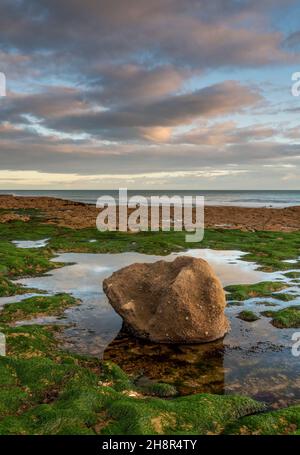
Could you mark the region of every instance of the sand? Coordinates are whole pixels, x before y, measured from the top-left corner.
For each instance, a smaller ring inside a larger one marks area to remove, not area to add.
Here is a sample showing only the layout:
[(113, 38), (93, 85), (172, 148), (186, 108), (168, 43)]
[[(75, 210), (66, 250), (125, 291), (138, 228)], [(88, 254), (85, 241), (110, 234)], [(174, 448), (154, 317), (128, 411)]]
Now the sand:
[[(300, 206), (284, 208), (253, 208), (230, 206), (205, 206), (205, 227), (216, 227), (222, 229), (238, 229), (248, 231), (253, 231), (260, 230), (290, 232), (300, 230)], [(95, 227), (96, 220), (99, 210), (95, 206), (82, 203), (48, 197), (27, 197), (4, 195), (0, 195), (0, 222), (9, 222), (16, 218), (15, 210), (20, 209), (38, 209), (43, 215), (45, 223), (58, 225), (75, 229)], [(26, 222), (29, 219), (27, 215), (21, 220)]]

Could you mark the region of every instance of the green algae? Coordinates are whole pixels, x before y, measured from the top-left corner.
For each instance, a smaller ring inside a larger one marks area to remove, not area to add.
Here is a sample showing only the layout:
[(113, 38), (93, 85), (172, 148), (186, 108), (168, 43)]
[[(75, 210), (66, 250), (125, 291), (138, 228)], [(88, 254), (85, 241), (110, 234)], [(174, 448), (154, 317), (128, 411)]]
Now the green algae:
[(110, 385), (114, 384), (114, 389), (118, 391), (130, 390), (133, 386), (131, 381), (128, 376), (120, 367), (113, 363), (108, 361), (102, 364), (101, 369), (100, 380), (104, 383)]
[[(99, 232), (96, 228), (82, 229), (76, 230), (42, 223), (38, 216), (27, 222), (13, 222), (6, 224), (0, 224), (0, 296), (14, 295), (23, 292), (21, 288), (16, 288), (10, 279), (25, 276), (35, 276), (46, 272), (54, 268), (64, 266), (50, 261), (56, 252), (118, 253), (132, 251), (149, 254), (166, 255), (173, 251), (183, 251), (186, 247), (238, 250), (248, 251), (241, 259), (256, 262), (262, 271), (287, 270), (291, 266), (282, 260), (299, 258), (300, 236), (299, 232), (283, 233), (278, 238), (278, 233), (270, 232), (243, 232), (235, 230), (206, 229), (203, 241), (199, 243), (186, 244), (184, 232), (143, 232), (136, 234), (117, 232)], [(23, 249), (15, 247), (10, 241), (15, 240), (37, 240), (45, 237), (50, 238), (48, 247), (36, 249)], [(245, 294), (234, 300), (243, 300), (249, 297)], [(260, 296), (270, 296), (270, 293), (259, 293)], [(293, 265), (294, 268), (300, 267), (300, 263)], [(96, 239), (95, 243), (90, 243), (90, 239)], [(283, 299), (288, 297), (283, 295)]]
[(245, 310), (241, 312), (240, 312), (237, 317), (242, 320), (248, 322), (254, 322), (260, 319), (260, 317), (256, 314), (250, 310)]
[(259, 300), (255, 302), (256, 305), (270, 307), (274, 307), (279, 306), (279, 303), (276, 303), (268, 301), (261, 301)]
[[(64, 234), (51, 238), (49, 245), (53, 249), (61, 251), (112, 253), (131, 251), (149, 254), (165, 255), (175, 251), (181, 251), (187, 248), (208, 248), (222, 250), (242, 250), (248, 252), (240, 259), (255, 262), (260, 265), (260, 269), (266, 271), (285, 270), (290, 268), (290, 264), (281, 261), (288, 259), (295, 259), (299, 258), (300, 240), (300, 233), (284, 233), (278, 238), (278, 233), (266, 232), (256, 232), (252, 233), (230, 230), (206, 229), (203, 241), (190, 244), (185, 243), (185, 232), (143, 232), (136, 234), (113, 232), (99, 232), (93, 229), (83, 229), (81, 230), (69, 230)], [(90, 239), (98, 240), (93, 243), (89, 243)], [(300, 264), (296, 264), (292, 267), (299, 268)]]
[(290, 293), (286, 292), (287, 293), (277, 293), (272, 295), (272, 298), (278, 300), (285, 302), (289, 302), (295, 300), (296, 297), (297, 299), (297, 295), (295, 294)]
[[(60, 331), (60, 327), (35, 325), (12, 327), (7, 325), (6, 318), (2, 316), (0, 330), (6, 335), (7, 349), (7, 357), (0, 358), (0, 434), (163, 434), (205, 434), (209, 432), (219, 433), (225, 425), (243, 415), (262, 410), (264, 405), (246, 397), (232, 396), (217, 396), (206, 394), (170, 399), (166, 401), (161, 398), (152, 398), (153, 394), (170, 395), (170, 385), (157, 383), (147, 390), (137, 386), (134, 379), (125, 374), (118, 366), (108, 362), (101, 362), (97, 359), (72, 354), (60, 349), (56, 334)], [(9, 320), (16, 307), (13, 303), (8, 312)]]
[(237, 396), (222, 396), (206, 394), (201, 394), (167, 400), (155, 398), (141, 399), (131, 399), (125, 396), (113, 401), (107, 410), (107, 417), (112, 421), (103, 429), (102, 434), (164, 434), (173, 435), (180, 434), (185, 435), (208, 434), (220, 434), (228, 423), (234, 421), (243, 415), (247, 415), (256, 412), (262, 411), (265, 407), (249, 398)]
[(20, 302), (14, 303), (6, 304), (0, 314), (0, 322), (12, 322), (25, 319), (29, 319), (37, 317), (54, 315), (57, 316), (63, 313), (66, 308), (73, 306), (79, 301), (67, 294), (57, 294), (53, 296), (37, 296), (26, 299)]
[(22, 276), (36, 276), (56, 267), (56, 264), (49, 261), (54, 254), (49, 250), (44, 248), (38, 249), (25, 249), (19, 248), (7, 241), (0, 241), (0, 263), (5, 266), (6, 270), (5, 276), (9, 278), (14, 278)]
[(171, 384), (160, 382), (156, 382), (152, 380), (144, 380), (140, 379), (136, 384), (139, 390), (145, 395), (154, 396), (163, 398), (167, 398), (174, 397), (178, 395), (178, 392), (175, 386)]
[(17, 295), (30, 292), (31, 290), (18, 285), (12, 282), (12, 279), (23, 277), (41, 275), (50, 270), (63, 266), (64, 264), (60, 263), (58, 264), (52, 261), (50, 261), (53, 256), (53, 251), (47, 248), (33, 249), (26, 249), (18, 248), (8, 240), (1, 240), (3, 235), (2, 226), (0, 223), (0, 297)]
[(300, 306), (291, 306), (289, 307), (275, 311), (265, 311), (261, 313), (263, 316), (272, 318), (271, 322), (275, 327), (280, 328), (300, 328)]
[[(220, 433), (225, 425), (244, 415), (263, 410), (264, 405), (246, 397), (202, 394), (165, 400), (151, 397), (151, 390), (143, 390), (135, 384), (134, 379), (125, 374), (118, 366), (108, 362), (101, 362), (97, 359), (72, 354), (60, 349), (58, 340), (55, 335), (60, 329), (59, 327), (34, 325), (28, 326), (10, 327), (2, 320), (0, 330), (5, 333), (7, 340), (7, 357), (0, 358), (0, 434), (166, 434), (193, 434)], [(168, 385), (153, 384), (152, 392), (159, 393), (166, 392)]]
[(55, 334), (59, 330), (57, 326), (47, 327), (39, 325), (29, 325), (14, 327), (10, 327), (6, 325), (0, 324), (0, 331), (6, 335), (6, 341), (7, 355), (13, 357), (22, 358), (26, 358), (46, 356), (51, 357), (56, 355), (57, 341), (56, 343)]
[(295, 279), (300, 278), (300, 272), (296, 271), (290, 271), (292, 272), (288, 272), (284, 274), (287, 278), (290, 278)]
[[(298, 259), (300, 248), (300, 232), (281, 233), (264, 231), (244, 232), (237, 230), (206, 229), (203, 241), (187, 244), (185, 240), (185, 232), (141, 232), (136, 234), (119, 232), (99, 232), (96, 228), (72, 229), (43, 223), (42, 214), (38, 214), (28, 222), (18, 221), (0, 225), (0, 240), (37, 240), (43, 238), (50, 238), (47, 250), (70, 252), (111, 253), (130, 251), (152, 254), (166, 255), (173, 251), (181, 251), (187, 248), (206, 248), (228, 250), (241, 250), (248, 252), (241, 259), (255, 262), (260, 265), (261, 269), (266, 271), (285, 270), (290, 269), (290, 264), (282, 261)], [(299, 260), (292, 268), (300, 268)], [(97, 242), (90, 243), (91, 238)]]
[(300, 406), (296, 405), (288, 408), (262, 414), (245, 417), (232, 424), (228, 425), (225, 429), (225, 434), (260, 435), (293, 435), (300, 434)]
[[(225, 425), (244, 415), (264, 410), (264, 405), (246, 397), (202, 394), (166, 400), (148, 397), (137, 390), (132, 380), (116, 365), (96, 359), (77, 356), (62, 352), (52, 347), (51, 358), (47, 357), (48, 349), (42, 348), (34, 355), (30, 349), (28, 358), (28, 346), (23, 345), (22, 356), (12, 356), (0, 358), (0, 376), (1, 380), (0, 393), (0, 434), (181, 434), (195, 434), (220, 433)], [(47, 332), (49, 328), (43, 328), (43, 332)], [(39, 338), (41, 332), (34, 336)], [(10, 340), (8, 335), (8, 345)]]
[(0, 297), (4, 297), (16, 295), (25, 292), (23, 288), (15, 284), (8, 279), (2, 276), (0, 276)]
[[(23, 359), (5, 359), (0, 361), (0, 368), (5, 367), (5, 362), (9, 362), (9, 366), (14, 369), (18, 383), (19, 391), (26, 391), (27, 395), (15, 394), (16, 387), (5, 387), (16, 399), (13, 407), (7, 407), (0, 421), (0, 434), (93, 434), (89, 427), (98, 420), (96, 411), (100, 410), (105, 395), (101, 393), (101, 388), (97, 386), (97, 376), (88, 369), (75, 364), (62, 362), (58, 364), (46, 358)], [(15, 411), (17, 404), (19, 405), (17, 413)], [(16, 402), (19, 397), (19, 403)]]
[(273, 282), (261, 282), (256, 284), (246, 285), (231, 285), (226, 287), (225, 290), (229, 293), (228, 298), (230, 300), (243, 301), (251, 298), (260, 297), (270, 297), (281, 300), (282, 294), (276, 294), (276, 292), (280, 291), (289, 287), (289, 285), (285, 283), (279, 282)]
[[(58, 342), (60, 327), (35, 325), (12, 327), (7, 324), (18, 319), (29, 319), (38, 315), (59, 314), (65, 307), (53, 297), (48, 300), (32, 300), (23, 307), (24, 302), (7, 305), (0, 315), (0, 331), (6, 335), (8, 357), (0, 357), (0, 434), (218, 434), (229, 431), (236, 432), (254, 418), (259, 432), (269, 434), (272, 420), (268, 413), (247, 417), (242, 416), (259, 413), (265, 409), (264, 405), (247, 397), (204, 394), (164, 399), (152, 396), (172, 397), (171, 384), (157, 383), (142, 387), (116, 365), (89, 357), (75, 355), (61, 349)], [(41, 213), (33, 213), (30, 222), (13, 222), (0, 226), (0, 295), (15, 295), (18, 291), (10, 279), (22, 276), (35, 276), (46, 272), (57, 266), (50, 260), (56, 251), (100, 253), (135, 251), (143, 253), (166, 255), (173, 251), (181, 251), (187, 247), (243, 250), (249, 252), (242, 258), (258, 263), (260, 268), (268, 271), (289, 269), (290, 265), (282, 260), (299, 258), (300, 233), (283, 233), (257, 232), (224, 231), (213, 229), (206, 230), (204, 241), (198, 244), (185, 244), (185, 233), (101, 233), (94, 229), (74, 230), (41, 223), (42, 217)], [(37, 249), (20, 249), (11, 244), (10, 240), (36, 240), (51, 236), (48, 247)], [(259, 283), (258, 296), (274, 297), (274, 293), (284, 289)], [(297, 418), (285, 417), (292, 427), (288, 425), (291, 432), (299, 431), (300, 424)], [(238, 289), (240, 297), (233, 300), (240, 301), (248, 299), (249, 285), (246, 290)], [(278, 424), (277, 432), (285, 432), (287, 428)], [(75, 304), (72, 298), (67, 296), (67, 306)], [(96, 239), (96, 243), (88, 243), (92, 239)], [(292, 267), (300, 268), (300, 262)], [(233, 295), (238, 290), (231, 289)]]

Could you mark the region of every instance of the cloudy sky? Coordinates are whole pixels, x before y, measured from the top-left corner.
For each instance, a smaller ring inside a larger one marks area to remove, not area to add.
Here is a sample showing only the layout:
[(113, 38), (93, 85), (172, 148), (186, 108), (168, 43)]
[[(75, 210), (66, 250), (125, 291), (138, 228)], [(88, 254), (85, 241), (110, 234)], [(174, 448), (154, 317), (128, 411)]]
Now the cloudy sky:
[(83, 0), (0, 0), (0, 71), (6, 75), (7, 96), (0, 99), (0, 189), (54, 188), (59, 189), (108, 189), (122, 187), (141, 189), (299, 189), (300, 173), (300, 98), (291, 95), (292, 74), (300, 70), (300, 2), (293, 0)]

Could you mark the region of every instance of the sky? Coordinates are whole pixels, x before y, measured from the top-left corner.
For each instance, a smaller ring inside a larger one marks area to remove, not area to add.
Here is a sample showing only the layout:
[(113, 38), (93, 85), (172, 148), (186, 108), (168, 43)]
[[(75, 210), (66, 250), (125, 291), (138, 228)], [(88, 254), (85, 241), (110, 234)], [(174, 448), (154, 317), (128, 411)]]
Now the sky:
[(300, 98), (292, 95), (292, 74), (300, 71), (300, 1), (289, 0), (84, 0), (0, 0), (0, 71), (6, 77), (6, 97), (0, 97), (0, 189), (116, 189), (125, 187), (133, 189), (300, 189)]

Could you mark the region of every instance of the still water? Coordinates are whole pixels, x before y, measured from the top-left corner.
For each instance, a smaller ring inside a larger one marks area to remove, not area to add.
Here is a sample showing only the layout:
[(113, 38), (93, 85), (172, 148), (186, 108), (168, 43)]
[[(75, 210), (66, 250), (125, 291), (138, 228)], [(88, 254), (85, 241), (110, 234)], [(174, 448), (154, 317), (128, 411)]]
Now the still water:
[[(18, 324), (31, 323), (56, 323), (64, 325), (61, 336), (64, 346), (75, 352), (92, 355), (115, 361), (126, 371), (142, 378), (159, 380), (175, 384), (181, 394), (205, 392), (246, 394), (267, 402), (274, 408), (280, 407), (300, 401), (300, 357), (293, 357), (291, 351), (293, 329), (279, 329), (272, 326), (268, 318), (263, 317), (257, 321), (251, 323), (240, 320), (236, 316), (241, 310), (249, 307), (258, 314), (266, 308), (262, 303), (272, 299), (250, 299), (241, 306), (228, 305), (226, 311), (231, 323), (231, 332), (222, 340), (202, 345), (158, 345), (134, 339), (125, 335), (118, 335), (123, 322), (110, 305), (102, 289), (102, 281), (116, 270), (136, 262), (153, 262), (162, 258), (158, 256), (153, 256), (130, 252), (118, 254), (101, 254), (67, 253), (55, 257), (53, 261), (64, 263), (63, 267), (52, 271), (45, 276), (18, 280), (22, 284), (31, 288), (37, 288), (48, 294), (63, 292), (69, 293), (80, 299), (81, 303), (77, 306), (66, 310), (61, 318), (48, 317), (29, 321), (19, 321)], [(196, 249), (181, 253), (174, 253), (162, 259), (171, 261), (177, 256), (183, 254), (206, 259), (214, 269), (224, 287), (230, 284), (248, 284), (263, 281), (288, 279), (279, 273), (273, 274), (258, 271), (255, 264), (242, 260), (244, 253), (237, 251), (216, 251), (205, 249)], [(299, 287), (294, 286), (295, 300), (287, 304), (300, 304)], [(16, 297), (0, 298), (0, 306), (11, 301), (16, 301)], [(19, 301), (29, 296), (18, 296)]]

